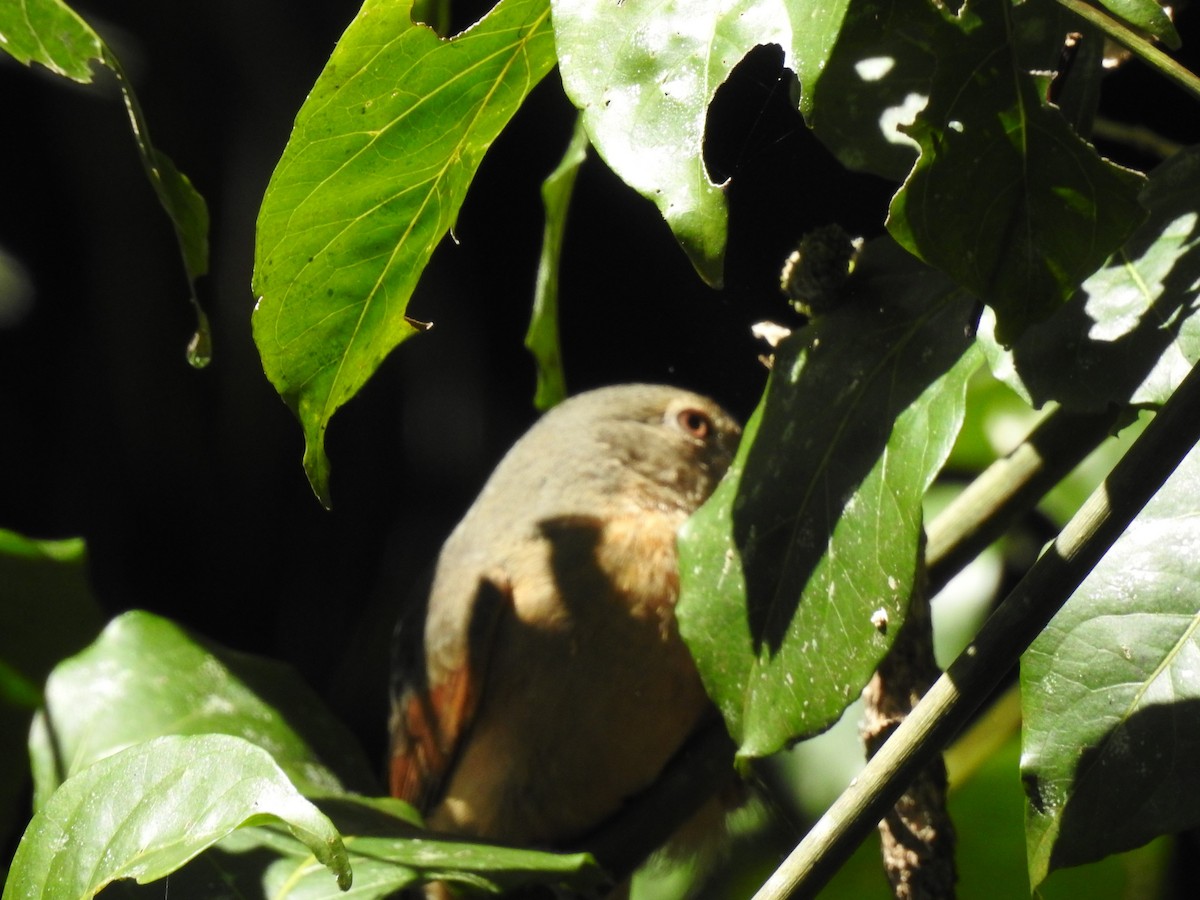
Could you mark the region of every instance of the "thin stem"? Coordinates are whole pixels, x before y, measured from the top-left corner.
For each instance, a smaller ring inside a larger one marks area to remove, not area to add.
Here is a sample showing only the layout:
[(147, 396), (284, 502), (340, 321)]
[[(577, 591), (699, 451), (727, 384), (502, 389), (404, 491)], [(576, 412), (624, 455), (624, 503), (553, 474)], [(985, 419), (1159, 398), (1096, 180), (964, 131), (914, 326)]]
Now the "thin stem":
[(929, 574), (931, 595), (941, 588), (951, 576), (1008, 530), (1014, 521), (1034, 507), (1039, 500), (1102, 442), (1119, 420), (1116, 407), (1111, 411), (1098, 414), (1073, 414), (1059, 408), (1045, 417), (1017, 448), (990, 466), (960, 493), (927, 527), (926, 561)]
[(1060, 535), (984, 625), (977, 636), (936, 683), (848, 789), (838, 799), (755, 896), (755, 900), (813, 897), (875, 826), (918, 771), (949, 742), (1158, 489), (1200, 437), (1200, 366), (1192, 371), (1140, 437), (1062, 531)]
[(1148, 40), (1133, 31), (1123, 23), (1082, 0), (1057, 0), (1060, 4), (1104, 32), (1109, 37), (1140, 57), (1149, 65), (1196, 97), (1200, 99), (1200, 79)]

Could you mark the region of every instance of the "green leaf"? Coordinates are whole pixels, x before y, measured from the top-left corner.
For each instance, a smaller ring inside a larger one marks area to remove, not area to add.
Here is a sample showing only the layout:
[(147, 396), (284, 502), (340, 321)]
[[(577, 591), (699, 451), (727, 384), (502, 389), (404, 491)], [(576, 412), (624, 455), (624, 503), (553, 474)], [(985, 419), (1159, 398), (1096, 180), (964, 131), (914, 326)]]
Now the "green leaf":
[(1024, 732), (1022, 775), (1028, 798), (1026, 822), (1030, 879), (1035, 888), (1053, 870), (1099, 859), (1111, 853), (1139, 846), (1156, 836), (1200, 826), (1200, 625), (1195, 586), (1200, 577), (1200, 519), (1195, 508), (1200, 486), (1200, 450), (1194, 449), (1028, 650), (1021, 662)]
[[(476, 892), (503, 894), (534, 885), (569, 885), (575, 896), (603, 883), (603, 874), (587, 854), (565, 854), (481, 845), (464, 840), (436, 839), (413, 824), (408, 806), (392, 798), (372, 799), (349, 795), (336, 798), (316, 798), (315, 802), (343, 836), (349, 862), (354, 872), (354, 886), (349, 896), (361, 899), (393, 897), (398, 892), (433, 879), (455, 884)], [(266, 896), (283, 900), (332, 900), (342, 895), (318, 860), (277, 827), (242, 828), (221, 841), (200, 859), (171, 876), (171, 891), (185, 897), (207, 897), (223, 887), (222, 894)], [(161, 890), (145, 889), (124, 891), (138, 900), (149, 897), (161, 899)], [(235, 884), (243, 893), (230, 891)]]
[(90, 590), (85, 546), (81, 539), (37, 541), (0, 528), (0, 844), (4, 844), (29, 817), (21, 797), (30, 777), (25, 739), (35, 710), (42, 704), (42, 684), (55, 664), (85, 646), (101, 628), (102, 616)]
[(533, 312), (524, 343), (537, 361), (538, 375), (535, 404), (541, 410), (548, 409), (566, 397), (558, 324), (558, 301), (559, 267), (570, 202), (577, 172), (587, 156), (588, 140), (581, 118), (577, 118), (572, 137), (561, 161), (544, 182), (541, 190), (545, 213), (542, 248), (538, 267)]
[(91, 64), (95, 60), (111, 70), (121, 90), (135, 141), (145, 170), (157, 197), (173, 224), (191, 290), (191, 301), (197, 317), (197, 330), (188, 348), (188, 359), (196, 367), (206, 366), (211, 357), (211, 339), (207, 318), (197, 298), (195, 283), (208, 269), (208, 215), (205, 201), (169, 158), (150, 142), (148, 126), (135, 94), (116, 57), (91, 27), (61, 0), (9, 0), (0, 4), (0, 48), (23, 64), (39, 63), (56, 73), (81, 83), (91, 83), (93, 76)]
[(21, 898), (90, 898), (111, 881), (131, 877), (142, 883), (164, 877), (238, 827), (276, 821), (282, 823), (335, 875), (343, 891), (351, 884), (351, 871), (340, 836), (327, 817), (300, 795), (265, 750), (238, 738), (225, 735), (167, 736), (132, 747), (89, 766), (65, 781), (31, 822), (17, 850), (3, 896), (5, 900)]
[(329, 463), (324, 450), (324, 433), (333, 414), (361, 388), (391, 350), (424, 327), (407, 317), (406, 308), (419, 277), (437, 244), (452, 226), (483, 155), (535, 85), (552, 67), (555, 61), (547, 0), (503, 0), (480, 22), (448, 42), (409, 18), (409, 2), (368, 0), (342, 37), (299, 114), (288, 144), (270, 182), (258, 217), (254, 290), (259, 299), (253, 317), (254, 336), (268, 377), (300, 420), (305, 436), (305, 470), (320, 500), (329, 504)]
[(0, 7), (0, 47), (24, 66), (36, 61), (57, 74), (82, 83), (90, 83), (93, 76), (90, 64), (93, 60), (102, 61), (106, 52), (104, 43), (85, 21), (60, 0), (11, 0)]
[(1180, 37), (1168, 13), (1157, 0), (1099, 0), (1099, 4), (1130, 25), (1158, 39), (1174, 50), (1181, 46)]
[(31, 742), (40, 807), (63, 779), (124, 748), (164, 735), (228, 734), (241, 737), (265, 749), (304, 792), (339, 792), (347, 788), (371, 789), (375, 783), (371, 767), (353, 739), (291, 669), (279, 663), (199, 642), (172, 622), (138, 610), (115, 618), (91, 647), (57, 667), (47, 683), (45, 714), (35, 727)]
[(979, 362), (972, 340), (973, 303), (946, 278), (921, 266), (888, 240), (870, 244), (860, 258), (846, 302), (787, 339), (778, 349), (764, 399), (748, 425), (731, 471), (708, 503), (684, 527), (680, 541), (682, 593), (677, 612), (683, 634), (744, 758), (768, 755), (790, 741), (826, 729), (858, 695), (903, 622), (917, 567), (922, 497), (949, 452), (962, 419), (966, 381)]
[(921, 145), (919, 161), (891, 204), (887, 229), (905, 247), (979, 296), (996, 311), (998, 337), (1006, 344), (1016, 340), (1025, 329), (1055, 312), (1125, 239), (1145, 216), (1136, 199), (1142, 177), (1105, 161), (1071, 129), (1058, 111), (1041, 103), (1046, 86), (1025, 71), (1019, 46), (1014, 43), (1011, 9), (1004, 0), (975, 0), (949, 21), (957, 39), (939, 41), (939, 73), (931, 89), (929, 103), (907, 132)]
[[(572, 102), (582, 110), (590, 141), (610, 168), (624, 181), (657, 206), (703, 280), (715, 286), (721, 285), (728, 212), (722, 187), (712, 182), (704, 165), (702, 149), (708, 105), (735, 65), (756, 45), (776, 43), (788, 53), (787, 63), (803, 75), (819, 71), (845, 7), (845, 0), (832, 4), (802, 3), (792, 10), (781, 0), (722, 2), (611, 3), (594, 0), (553, 0), (554, 27), (564, 88)], [(804, 63), (794, 63), (793, 28), (806, 36), (797, 39)]]
[[(568, 884), (579, 893), (603, 883), (604, 876), (590, 856), (491, 846), (463, 840), (432, 838), (428, 833), (419, 831), (382, 801), (365, 801), (361, 798), (349, 797), (317, 801), (347, 839), (347, 849), (355, 874), (354, 896), (385, 897), (420, 882), (439, 880), (461, 885), (472, 890), (497, 895), (538, 884)], [(268, 868), (264, 880), (267, 896), (311, 899), (335, 896), (324, 872), (293, 843), (275, 841), (275, 850), (286, 854)], [(393, 807), (404, 805), (389, 799)]]
[(994, 373), (1037, 407), (1053, 399), (1077, 411), (1100, 411), (1110, 404), (1161, 405), (1200, 356), (1200, 319), (1195, 315), (1200, 289), (1200, 148), (1190, 148), (1177, 154), (1152, 172), (1141, 199), (1150, 217), (1060, 311), (1005, 350), (994, 337), (995, 319), (985, 313), (979, 333)]
[(803, 108), (808, 125), (844, 166), (902, 181), (916, 162), (918, 145), (900, 127), (911, 123), (925, 105), (937, 64), (933, 49), (946, 24), (927, 0), (894, 0), (890, 2), (864, 2), (852, 4), (821, 79), (811, 87), (802, 79)]

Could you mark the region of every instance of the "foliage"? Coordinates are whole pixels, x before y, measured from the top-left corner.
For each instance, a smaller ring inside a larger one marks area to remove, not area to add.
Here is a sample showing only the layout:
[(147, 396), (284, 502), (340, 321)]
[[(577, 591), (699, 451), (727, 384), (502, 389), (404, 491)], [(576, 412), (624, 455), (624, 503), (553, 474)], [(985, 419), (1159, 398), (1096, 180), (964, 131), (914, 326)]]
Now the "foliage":
[[(772, 351), (770, 375), (729, 477), (681, 534), (681, 628), (746, 767), (831, 727), (859, 693), (903, 625), (908, 599), (924, 578), (922, 504), (969, 420), (995, 409), (974, 402), (982, 362), (1031, 406), (1125, 413), (1168, 404), (1200, 355), (1193, 319), (1199, 292), (1200, 148), (1186, 148), (1145, 174), (1105, 160), (1088, 141), (1102, 74), (1098, 26), (1195, 92), (1195, 76), (1161, 62), (1146, 35), (1176, 48), (1181, 36), (1156, 2), (1111, 0), (1077, 18), (1075, 2), (970, 0), (955, 10), (923, 0), (629, 4), (573, 0), (502, 0), (475, 25), (447, 39), (411, 19), (412, 2), (366, 0), (311, 89), (257, 213), (252, 331), (265, 374), (302, 425), (305, 473), (321, 502), (331, 501), (326, 432), (335, 413), (360, 392), (393, 349), (425, 328), (407, 312), (417, 282), (455, 221), (486, 155), (555, 65), (580, 124), (543, 193), (546, 217), (535, 314), (527, 339), (539, 365), (539, 403), (550, 404), (566, 390), (557, 333), (558, 273), (573, 185), (590, 148), (629, 187), (653, 203), (701, 279), (721, 284), (730, 225), (727, 186), (712, 178), (705, 150), (711, 105), (740, 62), (757, 44), (777, 44), (800, 82), (795, 107), (841, 165), (895, 181), (883, 235), (866, 243), (826, 313), (802, 322)], [(135, 611), (116, 618), (85, 651), (99, 619), (81, 581), (82, 551), (0, 533), (0, 566), (30, 576), (0, 580), (10, 610), (91, 610), (77, 631), (23, 643), (0, 628), (0, 687), (6, 724), (36, 718), (29, 741), (36, 811), (14, 858), (3, 897), (91, 896), (113, 880), (173, 878), (177, 890), (208, 896), (217, 884), (272, 896), (332, 896), (340, 889), (375, 898), (432, 878), (495, 894), (546, 881), (583, 891), (604, 880), (592, 858), (428, 839), (414, 811), (377, 793), (364, 752), (291, 670), (214, 645), (159, 617)], [(1195, 617), (1194, 456), (1180, 467), (1075, 594), (1046, 598), (1063, 608), (1021, 663), (1029, 873), (1035, 889), (1053, 870), (1133, 849), (1160, 835), (1197, 826)], [(174, 225), (190, 282), (207, 271), (207, 211), (191, 184), (148, 139), (144, 118), (112, 50), (85, 21), (57, 0), (23, 0), (0, 7), (0, 45), (16, 59), (86, 83), (96, 60), (116, 74), (150, 181)], [(1060, 65), (1066, 33), (1083, 33), (1077, 66)], [(207, 326), (201, 315), (191, 360), (207, 361)], [(998, 506), (974, 510), (980, 519), (1008, 514)]]

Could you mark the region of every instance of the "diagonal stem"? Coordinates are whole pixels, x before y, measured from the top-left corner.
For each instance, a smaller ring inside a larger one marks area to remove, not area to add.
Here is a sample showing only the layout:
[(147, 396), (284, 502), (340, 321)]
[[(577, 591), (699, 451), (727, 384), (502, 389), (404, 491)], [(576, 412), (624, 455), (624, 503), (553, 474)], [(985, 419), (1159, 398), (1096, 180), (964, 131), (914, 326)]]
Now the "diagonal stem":
[(984, 625), (977, 636), (936, 683), (848, 789), (835, 802), (755, 896), (755, 900), (814, 897), (893, 804), (917, 772), (949, 742), (1158, 489), (1200, 437), (1200, 369), (1194, 367), (1164, 407), (1028, 573)]

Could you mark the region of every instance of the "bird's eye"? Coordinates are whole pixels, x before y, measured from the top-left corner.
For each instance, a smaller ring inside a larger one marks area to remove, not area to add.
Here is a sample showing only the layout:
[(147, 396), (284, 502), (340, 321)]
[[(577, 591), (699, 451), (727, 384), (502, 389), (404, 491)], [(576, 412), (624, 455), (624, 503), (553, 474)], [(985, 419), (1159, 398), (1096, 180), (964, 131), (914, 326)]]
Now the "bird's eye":
[(714, 431), (714, 425), (709, 416), (700, 410), (688, 407), (677, 414), (677, 423), (685, 432), (699, 439), (705, 439)]

